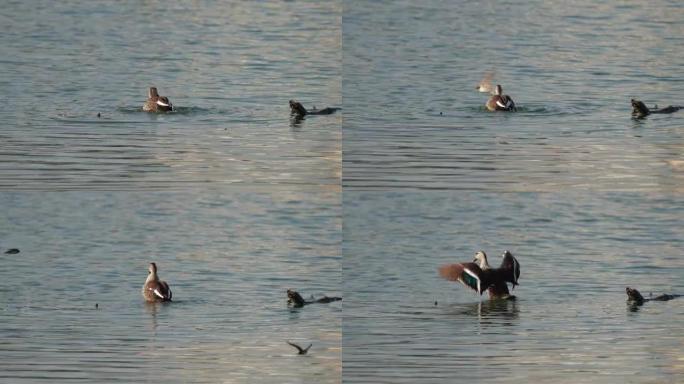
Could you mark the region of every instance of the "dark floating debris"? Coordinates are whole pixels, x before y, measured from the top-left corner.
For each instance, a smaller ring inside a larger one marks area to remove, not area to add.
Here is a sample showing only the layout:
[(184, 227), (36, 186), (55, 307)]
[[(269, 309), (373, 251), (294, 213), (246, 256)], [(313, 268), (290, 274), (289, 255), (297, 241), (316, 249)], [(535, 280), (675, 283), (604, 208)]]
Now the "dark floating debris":
[(11, 248), (4, 252), (6, 254), (16, 254), (20, 253), (20, 250), (16, 248)]
[(306, 301), (297, 291), (290, 289), (287, 290), (288, 301), (288, 305), (291, 305), (295, 307), (302, 307), (305, 305), (315, 303), (330, 303), (330, 302), (342, 300), (342, 298), (338, 297), (329, 297), (325, 296), (319, 299), (314, 299), (312, 295), (311, 301)]
[(300, 346), (289, 341), (286, 341), (286, 343), (294, 347), (298, 350), (298, 354), (301, 355), (307, 354), (308, 350), (311, 348), (312, 344), (305, 348), (301, 348)]

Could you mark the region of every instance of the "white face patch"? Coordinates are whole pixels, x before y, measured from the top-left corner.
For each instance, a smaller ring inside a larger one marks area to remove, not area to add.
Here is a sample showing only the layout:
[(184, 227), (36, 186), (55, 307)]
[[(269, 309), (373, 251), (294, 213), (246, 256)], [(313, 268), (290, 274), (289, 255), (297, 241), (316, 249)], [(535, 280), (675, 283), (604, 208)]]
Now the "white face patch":
[(167, 107), (170, 105), (168, 104), (167, 104), (161, 101), (162, 100), (157, 100), (157, 105)]

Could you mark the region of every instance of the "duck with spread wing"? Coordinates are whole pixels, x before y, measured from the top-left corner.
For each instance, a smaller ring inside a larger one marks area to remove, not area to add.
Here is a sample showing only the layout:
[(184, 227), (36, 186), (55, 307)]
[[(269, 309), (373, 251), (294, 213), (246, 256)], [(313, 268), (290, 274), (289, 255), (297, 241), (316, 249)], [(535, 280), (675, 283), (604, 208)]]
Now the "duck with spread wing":
[(502, 256), (502, 262), (499, 268), (492, 268), (489, 266), (485, 252), (479, 251), (472, 262), (449, 264), (439, 267), (439, 273), (442, 278), (452, 281), (457, 281), (474, 290), (481, 295), (484, 291), (488, 291), (490, 299), (515, 299), (508, 290), (507, 283), (512, 283), (512, 289), (519, 285), (518, 281), (520, 274), (520, 264), (510, 251), (505, 251)]

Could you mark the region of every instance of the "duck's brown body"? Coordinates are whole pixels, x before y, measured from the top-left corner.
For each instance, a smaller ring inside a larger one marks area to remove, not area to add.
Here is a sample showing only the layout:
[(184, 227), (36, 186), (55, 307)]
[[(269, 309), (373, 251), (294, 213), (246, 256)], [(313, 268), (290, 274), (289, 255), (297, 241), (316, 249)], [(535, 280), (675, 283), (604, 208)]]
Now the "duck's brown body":
[(167, 283), (160, 280), (157, 274), (157, 268), (155, 263), (150, 263), (148, 270), (149, 274), (142, 288), (142, 295), (147, 302), (166, 302), (172, 300), (172, 293)]
[(502, 94), (502, 88), (500, 85), (496, 85), (494, 93), (486, 103), (486, 108), (491, 111), (516, 111), (516, 107), (514, 102), (510, 96)]
[(173, 107), (168, 98), (164, 96), (159, 95), (156, 87), (150, 87), (148, 94), (148, 98), (143, 107), (143, 111), (150, 112), (161, 112), (172, 111)]

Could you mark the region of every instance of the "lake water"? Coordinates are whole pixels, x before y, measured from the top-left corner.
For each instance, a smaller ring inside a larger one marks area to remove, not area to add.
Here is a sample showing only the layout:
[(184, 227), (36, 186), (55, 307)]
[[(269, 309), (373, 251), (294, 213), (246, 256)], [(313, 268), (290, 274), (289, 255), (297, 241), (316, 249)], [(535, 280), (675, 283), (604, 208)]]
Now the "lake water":
[[(496, 193), (436, 191), (382, 191), (344, 192), (344, 217), (343, 266), (345, 301), (343, 316), (343, 361), (344, 383), (526, 382), (571, 383), (679, 383), (684, 376), (684, 298), (665, 302), (648, 302), (634, 313), (626, 303), (625, 286), (637, 287), (643, 294), (684, 293), (684, 239), (681, 228), (684, 206), (679, 195), (624, 193)], [(477, 250), (485, 250), (492, 265), (499, 265), (502, 252), (509, 248), (521, 264), (520, 286), (513, 291), (517, 301), (490, 301), (459, 284), (440, 279), (436, 270), (442, 264), (471, 261)]]
[[(0, 113), (0, 250), (20, 248), (20, 254), (0, 254), (0, 382), (59, 382), (392, 383), (473, 382), (674, 383), (684, 382), (684, 299), (648, 303), (635, 311), (625, 304), (625, 285), (649, 293), (684, 293), (684, 202), (684, 112), (631, 120), (629, 98), (640, 98), (649, 105), (683, 104), (684, 6), (678, 2), (641, 3), (549, 2), (501, 3), (496, 2), (400, 1), (267, 2), (6, 2), (0, 11), (0, 91), (5, 101)], [(504, 249), (513, 251), (523, 268), (516, 302), (494, 303), (436, 275), (440, 264), (471, 260), (476, 251), (485, 250), (495, 265)], [(473, 89), (490, 70), (521, 109), (515, 114), (487, 113), (483, 106), (488, 96)], [(148, 262), (155, 261), (175, 294), (171, 305), (144, 305), (140, 293)], [(295, 98), (308, 107), (343, 106), (341, 113), (295, 121), (289, 117), (288, 100)], [(305, 296), (342, 295), (345, 301), (288, 309), (285, 289), (298, 288)], [(140, 112), (150, 85), (169, 97), (176, 110), (163, 115)], [(313, 346), (309, 355), (299, 357), (286, 340)]]
[[(0, 382), (182, 382), (273, 383), (340, 382), (341, 302), (288, 309), (286, 290), (293, 287), (306, 296), (341, 295), (340, 250), (341, 233), (339, 193), (278, 190), (262, 193), (209, 189), (174, 192), (7, 192), (0, 194), (3, 218), (0, 230), (1, 250), (17, 247), (21, 252), (13, 255), (1, 254), (2, 274), (0, 281)], [(145, 305), (140, 293), (150, 261), (157, 261), (160, 276), (172, 287), (174, 303), (166, 305)], [(314, 344), (308, 356), (300, 357), (285, 341)]]
[[(664, 191), (681, 190), (684, 180), (682, 115), (654, 115), (643, 121), (631, 120), (630, 98), (638, 98), (650, 105), (684, 104), (682, 93), (684, 64), (680, 48), (684, 43), (684, 4), (667, 0), (656, 4), (535, 1), (520, 3), (427, 1), (418, 4), (408, 1), (383, 2), (355, 1), (346, 5), (343, 17), (344, 187), (372, 189), (392, 188), (509, 191), (556, 191), (568, 189)], [(473, 89), (487, 71), (496, 71), (495, 81), (514, 99), (521, 110), (516, 114), (489, 113), (483, 108), (488, 96)]]
[[(640, 121), (631, 120), (630, 98), (638, 98), (650, 105), (684, 104), (682, 93), (684, 6), (668, 0), (657, 4), (574, 2), (385, 2), (357, 1), (346, 3), (343, 15), (343, 234), (343, 275), (345, 299), (343, 318), (343, 381), (351, 383), (533, 382), (554, 383), (678, 383), (684, 381), (684, 301), (652, 302), (633, 312), (626, 304), (625, 285), (646, 292), (684, 294), (684, 230), (684, 114), (654, 115)], [(495, 266), (508, 248), (523, 265), (516, 302), (493, 303), (458, 284), (440, 279), (436, 271), (441, 264), (471, 261), (476, 251), (485, 250)], [(518, 113), (488, 113), (483, 106), (488, 96), (473, 89), (489, 70), (519, 107)]]
[[(339, 188), (340, 166), (341, 114), (311, 118), (298, 123), (290, 120), (288, 99), (299, 99), (306, 107), (341, 106), (341, 41), (340, 30), (341, 4), (337, 2), (316, 3), (220, 4), (205, 7), (193, 2), (155, 3), (57, 3), (47, 2), (9, 2), (0, 12), (4, 32), (0, 37), (0, 64), (3, 72), (0, 89), (6, 103), (0, 114), (0, 189), (165, 189), (207, 184), (330, 185)], [(139, 112), (151, 85), (170, 98), (177, 112), (160, 115)]]
[[(0, 117), (0, 250), (19, 247), (21, 254), (0, 254), (0, 382), (135, 382), (280, 383), (341, 382), (341, 303), (313, 305), (300, 310), (287, 309), (285, 289), (294, 287), (306, 296), (341, 295), (341, 114), (292, 121), (287, 100), (298, 99), (308, 107), (341, 106), (341, 2), (214, 3), (178, 2), (5, 2), (0, 12), (0, 93), (4, 98)], [(155, 261), (175, 294), (172, 305), (144, 305), (140, 292), (150, 262)], [(151, 85), (170, 98), (176, 110), (165, 114), (148, 114), (140, 111)], [(308, 356), (299, 356), (285, 341), (314, 345)]]

